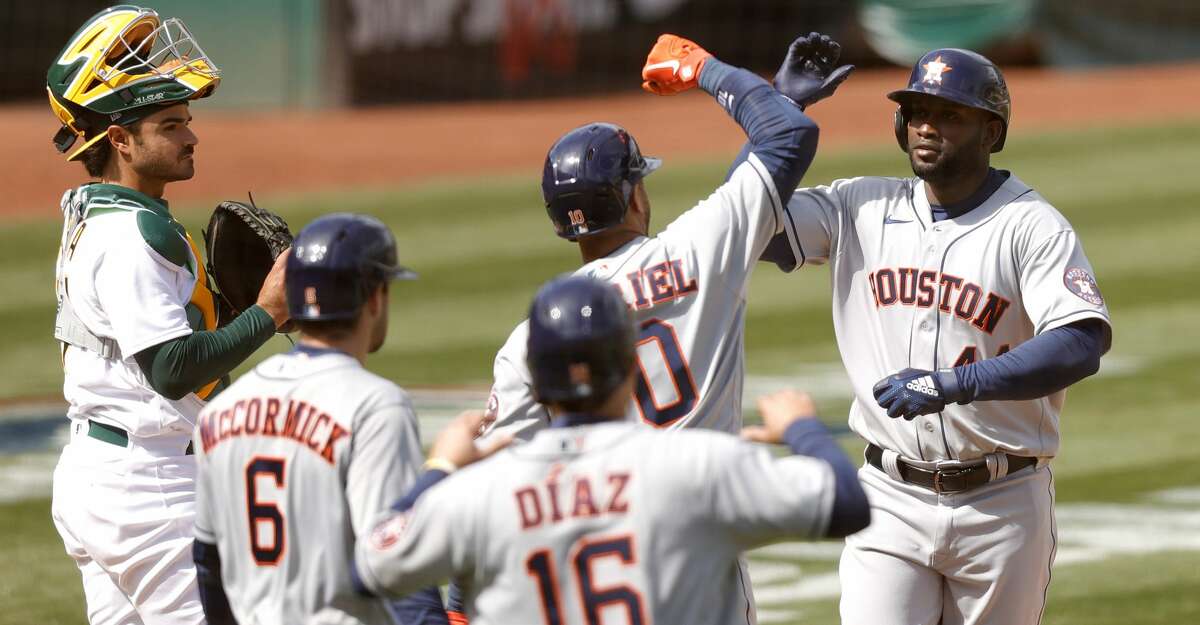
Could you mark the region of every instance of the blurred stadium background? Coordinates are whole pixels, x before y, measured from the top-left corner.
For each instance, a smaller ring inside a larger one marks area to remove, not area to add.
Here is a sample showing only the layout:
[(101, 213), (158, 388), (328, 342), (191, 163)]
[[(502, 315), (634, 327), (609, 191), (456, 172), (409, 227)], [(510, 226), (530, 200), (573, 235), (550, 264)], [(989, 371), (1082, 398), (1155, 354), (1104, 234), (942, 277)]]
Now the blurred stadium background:
[[(1189, 169), (1200, 162), (1200, 3), (1190, 0), (407, 0), (163, 0), (145, 3), (166, 15), (182, 17), (224, 73), (218, 94), (195, 105), (198, 177), (167, 189), (175, 213), (196, 233), (215, 201), (254, 192), (259, 202), (279, 210), (297, 230), (322, 211), (347, 210), (375, 213), (396, 229), (403, 261), (421, 271), (422, 280), (395, 291), (392, 337), (370, 365), (416, 392), (427, 438), (459, 407), (478, 405), (486, 395), (492, 357), (543, 279), (577, 266), (576, 251), (552, 236), (537, 193), (542, 157), (555, 136), (576, 125), (601, 118), (628, 126), (648, 153), (667, 157), (667, 166), (647, 182), (659, 228), (717, 186), (742, 139), (735, 125), (702, 94), (657, 99), (638, 91), (640, 64), (658, 32), (692, 37), (722, 59), (771, 75), (792, 38), (813, 29), (833, 35), (860, 70), (830, 99), (810, 111), (822, 126), (821, 149), (804, 185), (857, 175), (907, 175), (907, 166), (892, 141), (886, 92), (904, 82), (908, 65), (929, 47), (958, 46), (980, 50), (1002, 64), (1014, 95), (1012, 137), (994, 163), (1021, 176), (1064, 212), (1080, 232), (1114, 316), (1115, 341), (1099, 375), (1073, 388), (1063, 421), (1064, 451), (1055, 463), (1061, 543), (1045, 620), (1050, 624), (1200, 623), (1200, 420), (1192, 395), (1197, 384), (1200, 184)], [(0, 223), (0, 456), (0, 592), (0, 623), (82, 623), (80, 580), (49, 520), (49, 479), (64, 433), (57, 352), (51, 337), (59, 194), (84, 180), (82, 167), (65, 163), (49, 144), (57, 124), (45, 105), (44, 78), (49, 62), (84, 19), (110, 3), (91, 0), (0, 0), (0, 164), (5, 192)], [(765, 265), (754, 277), (747, 326), (748, 401), (759, 391), (790, 384), (814, 391), (829, 424), (843, 425), (849, 395), (831, 331), (826, 273), (821, 268), (784, 277)], [(753, 554), (753, 574), (763, 623), (836, 623), (836, 544), (781, 545)], [(277, 337), (254, 360), (289, 347)], [(844, 446), (857, 454), (859, 440), (844, 433)]]

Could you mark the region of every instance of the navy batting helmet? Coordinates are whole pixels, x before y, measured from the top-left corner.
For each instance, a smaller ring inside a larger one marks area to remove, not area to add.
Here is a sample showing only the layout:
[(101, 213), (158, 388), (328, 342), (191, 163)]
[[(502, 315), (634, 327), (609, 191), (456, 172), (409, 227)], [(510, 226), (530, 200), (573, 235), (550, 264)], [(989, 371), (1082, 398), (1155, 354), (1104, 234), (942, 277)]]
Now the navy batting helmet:
[(634, 365), (635, 335), (632, 315), (618, 290), (609, 284), (585, 276), (568, 276), (552, 280), (539, 290), (530, 308), (526, 361), (532, 376), (534, 397), (541, 403), (585, 402), (598, 404), (606, 400), (628, 375)]
[(887, 97), (899, 104), (895, 119), (896, 136), (902, 150), (907, 151), (907, 104), (913, 94), (926, 94), (936, 96), (970, 107), (987, 111), (997, 116), (1003, 122), (1003, 129), (991, 152), (999, 152), (1004, 145), (1010, 118), (1011, 100), (1004, 78), (999, 69), (986, 57), (968, 50), (953, 48), (943, 48), (927, 52), (914, 66), (906, 89), (890, 92)]
[(289, 314), (292, 319), (318, 321), (355, 318), (371, 289), (384, 282), (397, 279), (409, 280), (417, 278), (415, 273), (398, 264), (395, 239), (387, 226), (372, 216), (344, 213), (337, 213), (321, 217), (306, 226), (295, 238), (286, 268), (286, 291)]
[(543, 170), (542, 189), (547, 211), (559, 236), (570, 240), (602, 231), (623, 221), (636, 183), (661, 165), (661, 159), (643, 156), (632, 136), (622, 128), (613, 124), (596, 122), (573, 129), (558, 139), (548, 152)]

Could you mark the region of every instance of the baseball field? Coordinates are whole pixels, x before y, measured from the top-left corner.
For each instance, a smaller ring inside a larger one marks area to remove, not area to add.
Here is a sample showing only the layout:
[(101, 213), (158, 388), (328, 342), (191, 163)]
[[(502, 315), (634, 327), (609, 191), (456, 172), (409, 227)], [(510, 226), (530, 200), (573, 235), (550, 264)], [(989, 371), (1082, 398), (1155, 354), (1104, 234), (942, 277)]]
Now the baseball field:
[[(1200, 624), (1200, 414), (1192, 395), (1198, 387), (1200, 280), (1200, 184), (1190, 168), (1200, 161), (1200, 111), (1194, 95), (1189, 106), (1127, 106), (1119, 118), (1109, 100), (1091, 107), (1073, 82), (1057, 92), (1041, 78), (1013, 81), (1014, 125), (1006, 149), (993, 160), (1039, 190), (1069, 218), (1081, 236), (1114, 320), (1114, 342), (1099, 374), (1071, 388), (1062, 422), (1063, 451), (1053, 465), (1058, 494), (1058, 556), (1043, 624)], [(375, 213), (397, 233), (401, 260), (421, 273), (421, 280), (394, 287), (390, 337), (369, 365), (407, 387), (432, 389), (417, 396), (427, 438), (445, 413), (476, 402), (489, 382), (492, 355), (521, 317), (538, 283), (579, 265), (575, 249), (553, 236), (537, 195), (541, 154), (554, 136), (604, 105), (581, 112), (561, 103), (551, 106), (531, 139), (519, 124), (500, 137), (455, 137), (461, 162), (451, 162), (443, 146), (420, 159), (430, 137), (393, 132), (377, 121), (389, 115), (404, 118), (405, 110), (363, 113), (364, 137), (374, 132), (383, 145), (375, 157), (370, 144), (355, 144), (359, 167), (376, 157), (386, 170), (390, 154), (413, 154), (415, 175), (362, 175), (347, 186), (320, 177), (302, 151), (268, 160), (255, 198), (281, 212), (296, 230), (323, 211), (342, 210)], [(80, 579), (49, 518), (49, 475), (64, 434), (56, 347), (50, 336), (54, 311), (53, 262), (60, 231), (54, 209), (26, 210), (0, 227), (0, 276), (8, 294), (0, 303), (0, 367), (0, 523), (7, 537), (0, 546), (0, 623), (84, 623)], [(748, 394), (788, 384), (813, 391), (826, 421), (844, 431), (848, 389), (831, 330), (828, 272), (817, 267), (786, 276), (763, 264), (753, 278), (747, 322)], [(700, 98), (680, 99), (684, 111), (707, 106), (697, 119), (650, 110), (642, 117), (623, 97), (610, 102), (613, 121), (628, 123), (648, 154), (664, 153), (668, 164), (646, 181), (657, 227), (663, 226), (719, 184), (738, 144), (736, 128)], [(870, 77), (813, 113), (823, 125), (822, 148), (803, 185), (860, 175), (907, 175), (906, 162), (889, 138), (888, 107), (875, 101), (894, 74)], [(752, 574), (763, 623), (836, 623), (836, 543), (777, 545), (752, 554)], [(75, 167), (52, 161), (45, 176), (21, 175), (21, 160), (10, 153), (0, 167), (13, 175), (18, 207), (57, 198), (63, 173), (82, 174)], [(234, 191), (233, 183), (203, 174), (172, 208), (194, 234), (203, 228), (212, 196)], [(300, 116), (280, 125), (279, 145), (317, 149), (346, 137), (303, 134), (318, 118)], [(209, 137), (197, 106), (198, 166), (204, 172), (207, 141), (217, 155), (230, 136)], [(39, 111), (42, 134), (25, 149), (51, 152), (49, 113)], [(1159, 74), (1200, 84), (1200, 69), (1157, 70)], [(522, 111), (498, 104), (479, 113), (504, 120)], [(11, 119), (34, 119), (31, 111), (0, 111), (0, 130)], [(255, 358), (289, 348), (286, 340), (276, 337)], [(841, 435), (845, 448), (857, 455), (862, 447), (852, 434)], [(243, 152), (275, 146), (245, 140), (236, 147)], [(494, 155), (508, 142), (520, 142), (505, 159)], [(477, 167), (470, 162), (475, 148), (484, 153)]]

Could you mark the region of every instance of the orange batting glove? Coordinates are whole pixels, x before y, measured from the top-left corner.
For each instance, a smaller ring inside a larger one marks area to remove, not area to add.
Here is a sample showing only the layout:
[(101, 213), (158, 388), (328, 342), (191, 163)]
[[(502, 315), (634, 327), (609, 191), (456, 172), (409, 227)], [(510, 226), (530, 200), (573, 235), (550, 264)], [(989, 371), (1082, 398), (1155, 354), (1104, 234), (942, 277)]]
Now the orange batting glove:
[(642, 88), (657, 95), (673, 95), (695, 87), (703, 65), (712, 55), (692, 41), (672, 34), (662, 34), (658, 39), (648, 55), (642, 74), (643, 79)]

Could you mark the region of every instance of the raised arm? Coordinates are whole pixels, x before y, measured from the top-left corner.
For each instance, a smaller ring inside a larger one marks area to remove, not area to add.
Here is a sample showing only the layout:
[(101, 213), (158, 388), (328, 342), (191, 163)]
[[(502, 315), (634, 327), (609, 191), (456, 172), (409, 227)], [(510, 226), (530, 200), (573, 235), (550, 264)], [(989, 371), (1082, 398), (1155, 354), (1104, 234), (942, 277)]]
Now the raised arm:
[[(853, 71), (854, 65), (836, 66), (841, 49), (839, 44), (826, 35), (813, 32), (795, 40), (789, 47), (787, 54), (773, 81), (774, 88), (802, 111), (813, 104), (833, 94), (836, 89)], [(746, 143), (729, 168), (726, 177), (727, 181), (755, 147), (751, 141)]]
[(660, 37), (648, 56), (643, 72), (643, 89), (659, 95), (672, 95), (698, 86), (713, 96), (746, 132), (753, 153), (761, 160), (773, 181), (776, 193), (785, 203), (809, 165), (816, 150), (818, 130), (816, 124), (793, 102), (776, 91), (764, 80), (751, 72), (728, 65), (718, 60), (694, 42), (674, 35), (665, 34)]

